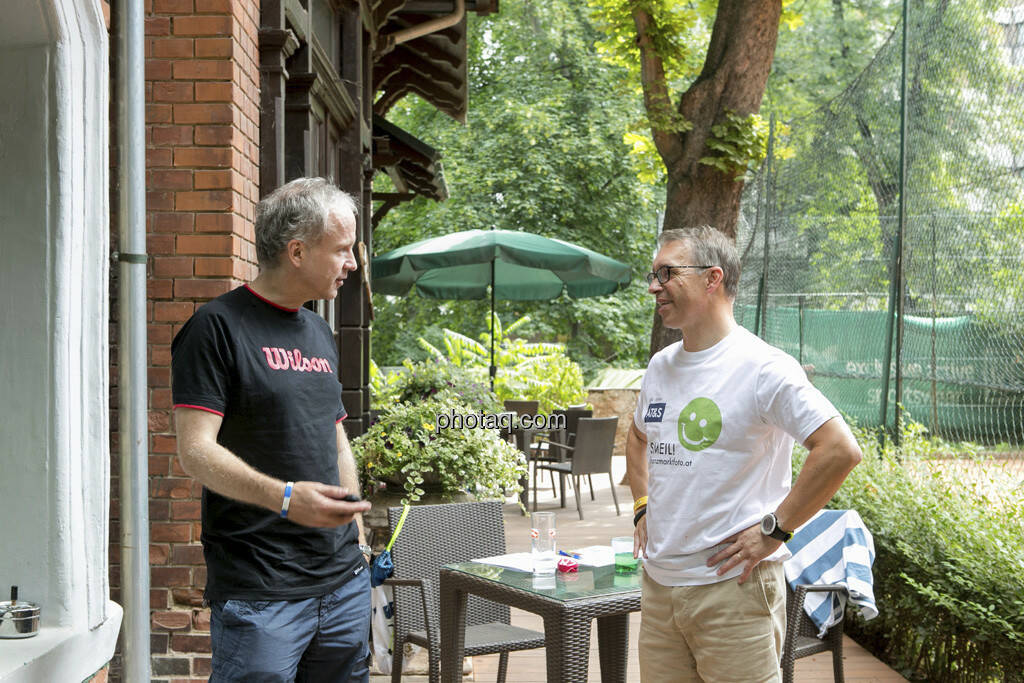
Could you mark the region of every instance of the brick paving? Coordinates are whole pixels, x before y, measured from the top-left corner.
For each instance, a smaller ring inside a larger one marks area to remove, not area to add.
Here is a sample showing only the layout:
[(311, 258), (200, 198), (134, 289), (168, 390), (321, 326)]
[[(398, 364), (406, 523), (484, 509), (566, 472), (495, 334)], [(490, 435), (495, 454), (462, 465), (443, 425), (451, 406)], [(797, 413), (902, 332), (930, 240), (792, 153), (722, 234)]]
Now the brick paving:
[[(616, 516), (607, 475), (594, 477), (595, 501), (591, 501), (588, 486), (583, 486), (583, 521), (579, 521), (571, 491), (567, 491), (566, 508), (560, 508), (558, 498), (551, 495), (551, 488), (546, 479), (541, 481), (548, 487), (539, 487), (538, 510), (556, 511), (561, 548), (569, 548), (608, 543), (612, 537), (632, 534), (631, 496), (627, 487), (616, 486), (622, 516)], [(905, 679), (846, 636), (844, 640), (844, 670), (848, 683), (877, 683), (900, 682)], [(541, 683), (545, 681), (545, 655), (542, 649), (510, 654), (507, 682), (512, 683)], [(831, 654), (825, 653), (797, 660), (795, 680), (799, 683), (815, 683), (833, 680)], [(506, 539), (509, 553), (529, 550), (528, 520), (521, 514), (517, 505), (511, 504), (505, 506)], [(467, 681), (496, 681), (498, 655), (473, 658), (473, 675), (465, 677)], [(630, 617), (630, 658), (626, 678), (630, 683), (640, 680), (637, 650), (637, 636), (639, 628), (639, 612)], [(512, 624), (539, 630), (543, 629), (542, 620), (534, 614), (512, 609)], [(595, 624), (593, 629), (590, 653), (589, 681), (599, 682), (600, 675)], [(613, 459), (614, 480), (620, 481), (625, 468), (624, 457), (617, 457)], [(417, 683), (428, 680), (426, 676), (406, 675), (402, 680), (406, 683)], [(372, 676), (374, 682), (389, 681), (390, 677)]]

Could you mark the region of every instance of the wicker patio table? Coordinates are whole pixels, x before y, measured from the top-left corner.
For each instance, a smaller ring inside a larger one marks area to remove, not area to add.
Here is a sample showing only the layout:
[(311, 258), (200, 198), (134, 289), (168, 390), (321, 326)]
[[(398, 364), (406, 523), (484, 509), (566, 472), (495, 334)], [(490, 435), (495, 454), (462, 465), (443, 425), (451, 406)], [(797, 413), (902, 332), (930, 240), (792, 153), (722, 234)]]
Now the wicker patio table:
[(597, 619), (599, 652), (602, 682), (625, 682), (628, 653), (628, 614), (640, 610), (640, 571), (624, 575), (615, 573), (614, 566), (580, 568), (576, 574), (559, 574), (544, 581), (529, 573), (474, 562), (444, 565), (440, 570), (441, 624), (441, 678), (446, 683), (461, 683), (467, 595), (471, 594), (537, 614), (543, 618), (545, 636), (547, 681), (554, 683), (587, 682), (588, 660), (592, 619)]

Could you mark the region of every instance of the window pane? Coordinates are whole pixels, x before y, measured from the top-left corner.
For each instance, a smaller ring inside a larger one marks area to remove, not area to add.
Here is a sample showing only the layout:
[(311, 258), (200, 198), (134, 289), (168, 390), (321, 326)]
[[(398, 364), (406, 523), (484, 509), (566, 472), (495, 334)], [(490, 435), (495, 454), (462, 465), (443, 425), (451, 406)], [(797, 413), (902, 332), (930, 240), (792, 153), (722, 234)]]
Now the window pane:
[(337, 70), (338, 66), (338, 22), (333, 10), (326, 0), (312, 0), (313, 12), (312, 18), (314, 35), (320, 46), (327, 55), (330, 62)]

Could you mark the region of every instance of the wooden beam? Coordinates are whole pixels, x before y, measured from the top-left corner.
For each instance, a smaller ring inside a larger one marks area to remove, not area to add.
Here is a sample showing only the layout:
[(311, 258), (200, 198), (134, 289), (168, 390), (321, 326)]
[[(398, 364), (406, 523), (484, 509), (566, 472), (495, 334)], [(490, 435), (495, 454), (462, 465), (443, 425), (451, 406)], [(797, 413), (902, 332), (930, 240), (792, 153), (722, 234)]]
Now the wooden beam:
[(298, 0), (283, 0), (285, 17), (289, 25), (295, 32), (300, 42), (308, 42), (311, 34), (311, 28), (309, 14), (301, 5)]
[(356, 118), (358, 114), (356, 106), (326, 54), (316, 41), (311, 43), (314, 70), (317, 75), (317, 80), (314, 86), (314, 91), (321, 98), (328, 109), (339, 121), (344, 126), (349, 126)]

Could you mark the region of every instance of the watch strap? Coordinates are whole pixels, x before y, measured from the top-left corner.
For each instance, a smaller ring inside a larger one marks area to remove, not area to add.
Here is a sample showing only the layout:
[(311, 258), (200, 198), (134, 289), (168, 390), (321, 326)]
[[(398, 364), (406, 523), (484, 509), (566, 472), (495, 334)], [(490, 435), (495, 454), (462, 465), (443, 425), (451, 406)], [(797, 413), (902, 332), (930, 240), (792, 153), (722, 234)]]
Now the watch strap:
[[(784, 543), (788, 542), (793, 536), (793, 532), (783, 530), (780, 526), (777, 518), (774, 512), (766, 514), (765, 520), (769, 517), (773, 520), (773, 530), (766, 535), (770, 537), (781, 541)], [(764, 528), (762, 523), (762, 533), (764, 533)]]

